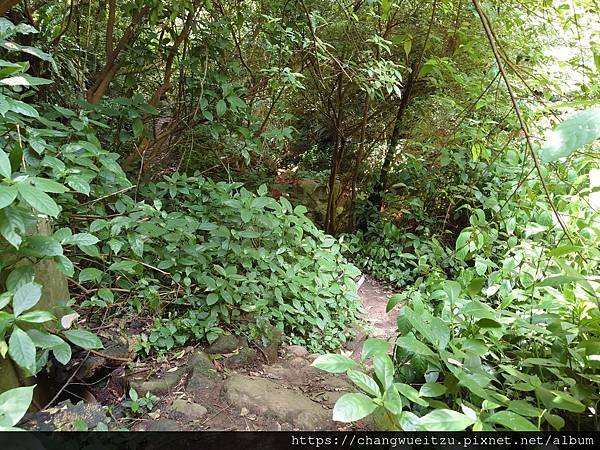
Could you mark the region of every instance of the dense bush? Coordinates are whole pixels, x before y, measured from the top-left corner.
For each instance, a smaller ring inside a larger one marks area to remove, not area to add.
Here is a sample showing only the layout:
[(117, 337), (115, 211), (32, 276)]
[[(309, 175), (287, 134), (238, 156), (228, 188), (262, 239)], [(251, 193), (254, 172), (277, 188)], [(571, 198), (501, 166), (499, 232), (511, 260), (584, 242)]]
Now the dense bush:
[[(143, 186), (138, 194), (148, 200), (137, 202), (124, 194), (113, 206), (117, 216), (109, 219), (99, 218), (90, 223), (90, 228), (102, 242), (97, 254), (104, 258), (106, 272), (119, 274), (119, 286), (140, 292), (133, 305), (163, 310), (169, 303), (168, 313), (163, 311), (163, 319), (157, 319), (153, 332), (141, 344), (147, 350), (152, 348), (167, 349), (192, 339), (214, 340), (226, 328), (268, 337), (272, 324), (283, 331), (290, 342), (306, 345), (313, 350), (335, 348), (346, 339), (348, 325), (355, 321), (359, 302), (353, 278), (361, 273), (342, 256), (336, 239), (321, 232), (305, 215), (306, 209), (301, 206), (294, 207), (283, 197), (278, 201), (266, 196), (267, 188), (261, 185), (257, 195), (246, 190), (241, 183), (214, 182), (208, 179), (174, 174), (160, 182)], [(78, 277), (82, 283), (92, 282), (109, 288), (111, 282), (98, 266), (85, 268)], [(106, 299), (112, 299), (112, 293), (105, 288), (98, 291), (94, 303), (103, 307)], [(95, 212), (103, 216), (112, 212), (99, 205)]]

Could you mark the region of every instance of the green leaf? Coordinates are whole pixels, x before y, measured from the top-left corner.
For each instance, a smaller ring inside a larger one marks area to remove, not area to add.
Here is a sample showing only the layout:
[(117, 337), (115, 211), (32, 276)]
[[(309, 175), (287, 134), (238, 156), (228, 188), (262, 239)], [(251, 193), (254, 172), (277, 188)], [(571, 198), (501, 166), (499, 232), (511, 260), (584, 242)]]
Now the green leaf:
[(74, 344), (82, 348), (87, 349), (98, 349), (103, 348), (103, 345), (99, 338), (94, 334), (90, 332), (83, 330), (65, 330), (63, 333), (68, 340)]
[(395, 294), (390, 297), (386, 306), (386, 313), (388, 313), (401, 301), (405, 299), (405, 296), (401, 293), (397, 293), (399, 294)]
[(362, 348), (361, 359), (364, 361), (373, 356), (380, 355), (387, 355), (389, 350), (390, 344), (388, 341), (382, 339), (372, 338), (368, 338), (364, 343)]
[(514, 412), (504, 410), (506, 411), (501, 411), (494, 414), (487, 419), (488, 422), (497, 423), (511, 430), (516, 431), (539, 431), (537, 427), (531, 422), (520, 415)]
[(591, 143), (600, 136), (600, 108), (592, 108), (585, 110), (576, 112), (567, 119), (562, 122), (549, 133), (545, 142), (541, 150), (541, 158), (543, 162), (552, 162), (569, 155), (584, 145)]
[(59, 216), (59, 208), (52, 198), (39, 189), (31, 185), (24, 183), (20, 183), (17, 185), (19, 194), (23, 200), (40, 213), (48, 215), (55, 218)]
[(38, 177), (34, 177), (30, 179), (34, 185), (38, 188), (44, 192), (57, 193), (62, 193), (67, 192), (67, 188), (63, 185), (52, 180)]
[(12, 204), (16, 197), (18, 192), (16, 186), (10, 186), (0, 185), (0, 210)]
[(48, 79), (30, 76), (26, 74), (0, 79), (0, 83), (9, 86), (30, 86), (45, 85), (53, 83), (53, 81)]
[(6, 178), (10, 179), (12, 175), (12, 170), (10, 160), (8, 156), (4, 151), (0, 150), (0, 175), (4, 176)]
[(0, 427), (12, 427), (18, 423), (23, 417), (27, 411), (32, 401), (33, 393), (35, 385), (11, 389), (1, 394), (0, 395)]
[(375, 380), (369, 376), (359, 371), (354, 370), (350, 369), (347, 373), (348, 378), (358, 387), (364, 391), (376, 397), (380, 397), (381, 393), (379, 386)]
[(83, 178), (79, 176), (75, 175), (70, 175), (72, 176), (67, 177), (66, 181), (67, 185), (77, 192), (87, 195), (89, 195), (91, 189), (89, 183)]
[(385, 408), (393, 414), (397, 415), (401, 414), (402, 410), (402, 401), (398, 391), (393, 383), (385, 392), (383, 398), (383, 403)]
[(371, 414), (378, 406), (366, 395), (358, 393), (348, 393), (339, 398), (334, 407), (333, 412), (333, 420), (346, 423), (359, 420)]
[(114, 263), (109, 266), (108, 270), (115, 271), (121, 271), (130, 273), (134, 273), (134, 269), (139, 263), (135, 261), (126, 260), (122, 260)]
[(398, 337), (395, 344), (413, 353), (425, 356), (433, 356), (434, 354), (432, 350), (428, 346), (417, 340), (412, 333), (406, 336)]
[(74, 245), (93, 245), (100, 241), (96, 236), (88, 233), (78, 233), (66, 239), (64, 243)]
[(28, 335), (19, 328), (15, 326), (9, 340), (9, 355), (16, 364), (26, 370), (30, 375), (34, 375), (36, 371), (36, 352), (34, 343)]
[(419, 391), (419, 397), (437, 397), (443, 395), (447, 390), (445, 386), (438, 383), (433, 382), (429, 382), (422, 385)]
[(416, 403), (422, 406), (427, 406), (430, 404), (426, 400), (419, 397), (418, 391), (411, 386), (406, 384), (400, 383), (396, 383), (394, 384), (399, 392), (400, 393), (409, 400), (414, 403)]
[(443, 288), (448, 296), (450, 303), (455, 303), (459, 298), (461, 290), (461, 284), (456, 281), (450, 280), (446, 280), (444, 284)]
[(395, 372), (393, 363), (390, 357), (386, 355), (376, 355), (373, 359), (373, 365), (375, 373), (378, 379), (386, 390), (393, 384), (394, 375), (394, 371)]
[(79, 282), (82, 283), (89, 281), (94, 281), (98, 284), (102, 279), (103, 273), (99, 269), (93, 268), (84, 268), (79, 274)]
[(216, 111), (218, 116), (220, 117), (224, 115), (226, 111), (227, 107), (227, 106), (224, 100), (222, 99), (218, 101), (216, 105)]
[(70, 345), (65, 342), (56, 346), (52, 347), (52, 351), (54, 356), (59, 363), (66, 365), (70, 360), (72, 355), (72, 351)]
[(27, 333), (32, 340), (34, 344), (37, 348), (46, 349), (52, 348), (60, 345), (65, 344), (65, 341), (59, 337), (51, 334), (34, 329), (32, 329), (27, 331)]
[(351, 359), (339, 354), (327, 354), (318, 356), (311, 365), (321, 370), (332, 373), (342, 373), (357, 366), (357, 363)]
[(40, 285), (33, 283), (26, 283), (18, 288), (13, 295), (13, 313), (16, 318), (23, 312), (31, 308), (37, 304), (41, 298), (42, 290)]
[(463, 431), (476, 422), (477, 421), (461, 413), (447, 409), (437, 409), (420, 418), (419, 423), (426, 431)]
[(35, 323), (42, 323), (50, 321), (55, 320), (55, 317), (50, 313), (46, 311), (39, 311), (34, 311), (28, 312), (18, 317), (18, 320), (22, 322)]

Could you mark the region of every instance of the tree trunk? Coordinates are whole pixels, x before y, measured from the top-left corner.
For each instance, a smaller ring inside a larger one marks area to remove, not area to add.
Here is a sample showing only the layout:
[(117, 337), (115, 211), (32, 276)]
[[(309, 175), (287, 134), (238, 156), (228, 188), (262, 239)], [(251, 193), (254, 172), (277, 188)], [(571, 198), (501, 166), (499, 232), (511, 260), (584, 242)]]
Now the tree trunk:
[(0, 16), (2, 16), (8, 12), (12, 7), (19, 3), (20, 0), (0, 0)]
[(418, 65), (413, 65), (412, 69), (407, 80), (396, 116), (392, 133), (381, 170), (377, 181), (369, 198), (369, 202), (374, 210), (380, 211), (382, 204), (383, 194), (387, 186), (388, 178), (392, 163), (402, 136), (403, 119), (409, 104), (417, 76)]
[(106, 92), (111, 82), (116, 75), (120, 66), (119, 57), (122, 51), (134, 41), (136, 37), (137, 26), (147, 14), (150, 6), (146, 5), (133, 17), (131, 22), (123, 34), (116, 46), (107, 57), (105, 65), (96, 76), (93, 84), (88, 90), (86, 95), (88, 102), (95, 104), (99, 102)]

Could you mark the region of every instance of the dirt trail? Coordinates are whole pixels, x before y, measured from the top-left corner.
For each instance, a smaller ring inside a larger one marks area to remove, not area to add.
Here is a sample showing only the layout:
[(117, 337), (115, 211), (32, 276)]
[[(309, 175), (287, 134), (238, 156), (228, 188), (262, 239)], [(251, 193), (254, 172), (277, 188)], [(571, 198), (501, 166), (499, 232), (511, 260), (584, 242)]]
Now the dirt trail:
[(389, 314), (385, 311), (389, 298), (394, 292), (390, 286), (377, 281), (366, 275), (365, 280), (359, 290), (365, 312), (364, 318), (374, 328), (370, 336), (385, 339), (393, 338), (396, 334), (397, 327), (396, 322), (398, 311), (397, 309), (392, 310)]

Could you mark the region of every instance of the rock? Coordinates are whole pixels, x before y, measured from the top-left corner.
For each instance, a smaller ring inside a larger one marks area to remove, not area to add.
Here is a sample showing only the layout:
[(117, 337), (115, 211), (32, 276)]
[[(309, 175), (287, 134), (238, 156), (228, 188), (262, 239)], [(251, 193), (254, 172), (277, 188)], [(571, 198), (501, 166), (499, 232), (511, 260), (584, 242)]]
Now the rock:
[(180, 368), (173, 372), (166, 372), (162, 377), (152, 377), (146, 380), (144, 379), (129, 379), (129, 386), (137, 391), (140, 397), (145, 396), (148, 391), (154, 394), (165, 394), (171, 391), (182, 379), (188, 371), (184, 368)]
[(74, 405), (68, 400), (60, 403), (56, 406), (36, 413), (26, 420), (22, 426), (26, 429), (40, 431), (76, 431), (75, 422), (83, 422), (87, 425), (88, 429), (93, 429), (101, 422), (108, 422), (106, 413), (102, 406), (98, 404), (80, 402)]
[(295, 357), (292, 359), (287, 363), (292, 367), (295, 368), (301, 368), (306, 366), (309, 364), (308, 361), (301, 357)]
[(191, 402), (182, 399), (174, 400), (171, 406), (172, 410), (177, 413), (187, 417), (190, 419), (195, 420), (202, 418), (207, 413), (207, 409), (203, 406), (199, 404)]
[(205, 353), (201, 351), (197, 351), (190, 359), (188, 362), (188, 367), (192, 372), (191, 376), (188, 381), (186, 388), (187, 391), (193, 394), (203, 395), (204, 392), (215, 390), (220, 390), (220, 377), (213, 364), (209, 356)]
[(292, 346), (287, 346), (285, 349), (286, 353), (295, 357), (305, 357), (309, 355), (309, 354), (308, 350), (304, 347), (299, 345), (290, 345)]
[(277, 420), (290, 423), (302, 430), (313, 430), (324, 429), (331, 425), (330, 412), (326, 410), (319, 404), (311, 400), (298, 392), (286, 389), (273, 381), (259, 378), (252, 378), (246, 375), (236, 374), (225, 380), (225, 398), (238, 408), (247, 408), (255, 413), (272, 417)]
[(205, 349), (205, 352), (211, 354), (221, 354), (232, 353), (238, 348), (240, 344), (238, 338), (232, 335), (220, 335), (214, 342)]
[(201, 351), (196, 351), (190, 358), (188, 362), (188, 368), (192, 371), (193, 375), (201, 375), (213, 379), (219, 379), (219, 376), (214, 366), (210, 357), (205, 353)]
[(163, 432), (172, 431), (180, 431), (179, 425), (176, 421), (168, 419), (159, 419), (149, 423), (146, 427), (146, 431), (159, 431)]
[(283, 341), (283, 334), (277, 327), (273, 326), (270, 340), (269, 344), (265, 346), (260, 344), (258, 344), (263, 351), (268, 360), (266, 364), (273, 364), (277, 360), (278, 354), (278, 350), (281, 345)]
[(225, 359), (224, 366), (229, 369), (238, 369), (246, 366), (252, 363), (256, 359), (257, 355), (256, 350), (248, 347), (242, 347), (237, 354), (231, 356)]

